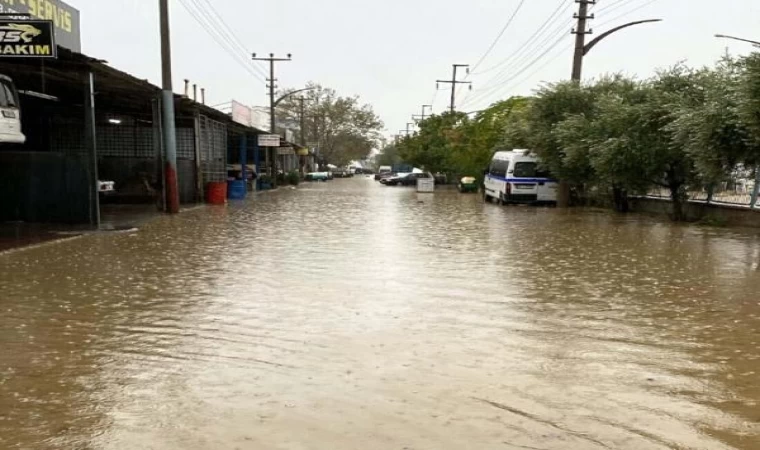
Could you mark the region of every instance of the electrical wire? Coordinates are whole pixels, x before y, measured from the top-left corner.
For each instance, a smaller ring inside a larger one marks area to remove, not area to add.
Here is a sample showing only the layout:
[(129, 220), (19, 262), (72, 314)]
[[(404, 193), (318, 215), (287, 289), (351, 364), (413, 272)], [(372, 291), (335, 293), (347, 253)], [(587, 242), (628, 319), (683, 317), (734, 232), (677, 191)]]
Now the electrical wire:
[(475, 75), (486, 73), (501, 67), (526, 49), (534, 39), (541, 35), (551, 22), (556, 21), (563, 9), (567, 10), (572, 5), (565, 0), (560, 0), (559, 4), (556, 9), (552, 12), (544, 23), (516, 50), (511, 54), (495, 65), (485, 69), (479, 72), (473, 71)]
[(506, 31), (513, 22), (515, 18), (522, 8), (526, 0), (520, 0), (520, 2), (501, 30), (497, 36), (491, 44), (486, 51), (475, 64), (472, 69), (472, 72), (476, 70), (493, 50), (498, 43), (501, 39)]
[[(218, 32), (215, 33), (212, 29), (214, 27), (213, 22), (207, 22), (208, 16), (204, 16), (200, 15), (188, 4), (186, 0), (179, 0), (181, 5), (218, 45), (251, 75), (260, 81), (265, 82), (264, 78), (254, 70), (254, 65), (249, 63), (246, 58), (229, 47), (229, 37), (224, 39), (225, 35)], [(198, 7), (200, 8), (196, 0), (190, 0)]]
[[(547, 59), (533, 71), (519, 81), (511, 84), (510, 86), (505, 86), (504, 90), (509, 90), (512, 88), (516, 88), (520, 86), (533, 77), (548, 65), (559, 57), (567, 53), (568, 50), (572, 48), (572, 42), (559, 49), (554, 55)], [(477, 102), (474, 104), (477, 105)]]
[[(564, 23), (560, 23), (562, 15), (570, 9), (573, 3), (567, 3), (566, 0), (560, 0), (560, 2), (547, 18), (525, 42), (507, 57), (495, 65), (487, 69), (474, 73), (480, 74), (489, 72), (504, 67), (503, 69), (483, 84), (486, 88), (478, 91), (472, 96), (469, 90), (461, 105), (466, 105), (471, 101), (483, 96), (502, 85), (505, 79), (510, 76), (510, 71), (511, 67), (518, 67), (522, 64), (530, 60), (531, 56), (537, 52), (541, 52), (547, 44), (566, 28), (570, 27), (575, 19), (568, 18)], [(559, 23), (559, 27), (554, 26)]]
[[(469, 99), (471, 101), (477, 101), (484, 97), (490, 96), (490, 93), (499, 89), (534, 65), (545, 55), (562, 42), (568, 35), (564, 33), (560, 33), (561, 30), (570, 26), (573, 19), (569, 19), (569, 22), (564, 23), (559, 27), (554, 29), (552, 33), (547, 35), (535, 48), (532, 53), (527, 53), (508, 67), (485, 83), (483, 88), (478, 90), (478, 92)], [(510, 71), (511, 67), (522, 67), (516, 72)], [(534, 57), (537, 52), (539, 57)]]
[[(240, 39), (236, 37), (229, 26), (223, 19), (215, 9), (211, 8), (218, 18), (216, 21), (204, 8), (199, 2), (199, 0), (190, 0), (195, 6), (202, 17), (210, 27), (205, 30), (209, 33), (214, 32), (232, 47), (232, 51), (235, 51), (235, 46), (241, 53), (237, 58), (238, 60), (241, 56), (243, 61), (250, 65), (253, 69), (258, 71), (259, 75), (266, 79), (266, 72), (259, 66), (249, 59), (250, 54), (245, 48)], [(224, 31), (225, 28), (232, 33), (232, 36)], [(203, 0), (207, 2), (208, 0)]]
[[(226, 22), (210, 0), (202, 0), (217, 19), (217, 22), (221, 24), (223, 28), (227, 31), (228, 35), (232, 37), (237, 45), (239, 49), (241, 49), (244, 54), (250, 55), (251, 53), (239, 37), (235, 32)], [(264, 77), (268, 76), (264, 68), (254, 63), (253, 65)]]
[[(526, 65), (520, 70), (516, 72), (509, 78), (498, 85), (492, 88), (486, 90), (486, 92), (492, 92), (496, 89), (497, 94), (504, 91), (504, 86), (511, 81), (523, 74), (537, 63), (547, 54), (552, 50), (558, 46), (566, 36), (560, 36), (556, 41), (540, 54)], [(482, 94), (478, 97), (481, 100), (489, 97), (489, 94)]]
[(611, 23), (617, 20), (629, 15), (646, 7), (654, 3), (659, 0), (650, 0), (642, 4), (635, 8), (621, 14), (598, 25), (603, 26)]

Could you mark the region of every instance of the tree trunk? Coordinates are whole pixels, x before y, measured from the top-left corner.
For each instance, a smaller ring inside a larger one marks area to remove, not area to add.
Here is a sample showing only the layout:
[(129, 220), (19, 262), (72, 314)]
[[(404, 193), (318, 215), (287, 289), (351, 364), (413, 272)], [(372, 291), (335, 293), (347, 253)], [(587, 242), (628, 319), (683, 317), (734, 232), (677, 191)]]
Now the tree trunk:
[(673, 212), (673, 220), (678, 222), (685, 221), (684, 208), (683, 210), (684, 200), (685, 200), (681, 192), (681, 184), (671, 184), (669, 188), (670, 190), (671, 199)]
[(565, 180), (560, 180), (559, 183), (557, 193), (557, 207), (562, 208), (568, 208), (570, 205), (570, 183)]
[(627, 191), (623, 188), (615, 186), (613, 188), (613, 193), (614, 211), (622, 213), (628, 213), (630, 209), (629, 206)]

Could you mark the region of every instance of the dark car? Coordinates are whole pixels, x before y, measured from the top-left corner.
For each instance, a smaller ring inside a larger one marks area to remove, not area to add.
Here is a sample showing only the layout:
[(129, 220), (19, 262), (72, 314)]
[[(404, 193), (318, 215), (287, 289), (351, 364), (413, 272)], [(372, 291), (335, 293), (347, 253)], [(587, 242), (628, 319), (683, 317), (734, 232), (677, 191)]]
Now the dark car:
[(416, 186), (418, 179), (428, 178), (432, 178), (431, 174), (427, 172), (422, 173), (414, 173), (402, 175), (402, 176), (393, 177), (380, 181), (384, 184), (390, 186)]
[(334, 178), (348, 178), (352, 176), (351, 172), (349, 170), (343, 169), (332, 169), (331, 172)]
[(383, 173), (378, 173), (374, 175), (374, 179), (381, 182), (381, 183), (386, 179), (396, 176), (397, 175), (391, 172), (381, 172)]

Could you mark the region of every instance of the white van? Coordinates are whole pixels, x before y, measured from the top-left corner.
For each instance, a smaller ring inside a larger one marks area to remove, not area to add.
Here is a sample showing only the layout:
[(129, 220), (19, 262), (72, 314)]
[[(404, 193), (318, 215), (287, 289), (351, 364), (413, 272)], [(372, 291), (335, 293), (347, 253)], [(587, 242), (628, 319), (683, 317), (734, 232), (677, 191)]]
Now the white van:
[(19, 99), (18, 94), (12, 79), (4, 75), (0, 74), (0, 144), (23, 144), (26, 140), (21, 128), (21, 116)]
[(498, 203), (509, 204), (521, 203), (530, 204), (556, 204), (558, 183), (547, 171), (542, 169), (539, 159), (535, 156), (530, 154), (529, 150), (497, 151), (493, 157), (484, 179), (484, 197), (486, 201), (492, 200)]

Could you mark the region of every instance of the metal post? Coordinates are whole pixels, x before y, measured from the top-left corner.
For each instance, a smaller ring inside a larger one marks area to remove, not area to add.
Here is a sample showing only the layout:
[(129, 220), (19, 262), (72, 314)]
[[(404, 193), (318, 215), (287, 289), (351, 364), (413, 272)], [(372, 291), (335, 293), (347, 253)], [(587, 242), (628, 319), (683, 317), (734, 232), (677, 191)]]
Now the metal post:
[(752, 195), (750, 207), (754, 209), (758, 206), (758, 197), (760, 194), (760, 164), (756, 168), (756, 172), (755, 183)]
[(179, 195), (177, 173), (176, 150), (176, 130), (172, 78), (170, 29), (168, 0), (159, 0), (160, 6), (160, 22), (162, 69), (162, 87), (163, 131), (165, 159), (164, 165), (165, 179), (166, 211), (171, 214), (179, 213)]
[[(269, 83), (270, 91), (269, 93), (270, 97), (270, 134), (276, 134), (275, 99), (275, 87), (274, 64), (273, 54), (270, 54), (270, 85)], [(272, 187), (277, 187), (277, 175), (278, 177), (277, 168), (277, 147), (272, 147), (267, 150), (272, 151)]]
[(155, 97), (152, 101), (153, 138), (153, 144), (156, 160), (156, 166), (155, 173), (157, 182), (161, 188), (161, 192), (156, 192), (157, 201), (156, 205), (160, 211), (164, 211), (166, 207), (166, 198), (163, 194), (163, 186), (165, 186), (165, 173), (162, 167), (164, 156), (162, 141), (161, 101), (159, 97)]
[(241, 164), (241, 177), (245, 184), (247, 193), (247, 135), (244, 131), (240, 139), (240, 148), (239, 148)]
[(258, 138), (256, 135), (254, 142), (254, 163), (257, 176), (255, 182), (255, 186), (254, 190), (258, 190), (259, 178), (261, 174), (260, 157), (260, 148), (258, 144)]
[(95, 100), (94, 77), (93, 73), (89, 71), (87, 84), (86, 105), (85, 111), (86, 117), (86, 127), (88, 142), (90, 149), (90, 168), (89, 172), (91, 176), (90, 183), (90, 223), (99, 229), (101, 222), (100, 214), (98, 168), (97, 143), (95, 107)]
[(455, 63), (453, 66), (452, 85), (451, 89), (450, 112), (454, 113), (455, 109), (456, 95), (456, 91), (457, 69), (458, 67)]

